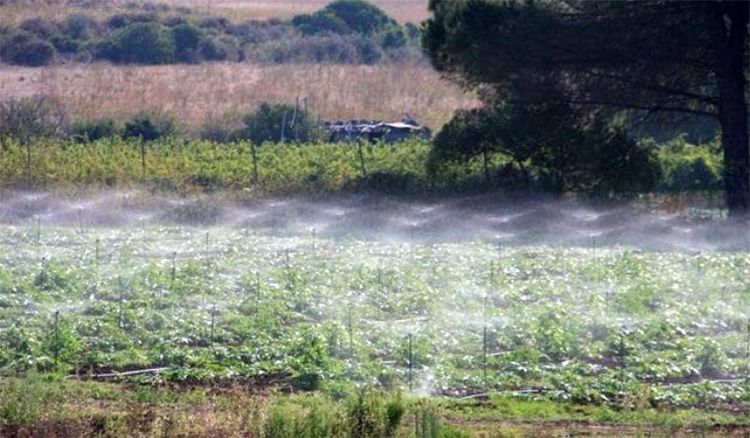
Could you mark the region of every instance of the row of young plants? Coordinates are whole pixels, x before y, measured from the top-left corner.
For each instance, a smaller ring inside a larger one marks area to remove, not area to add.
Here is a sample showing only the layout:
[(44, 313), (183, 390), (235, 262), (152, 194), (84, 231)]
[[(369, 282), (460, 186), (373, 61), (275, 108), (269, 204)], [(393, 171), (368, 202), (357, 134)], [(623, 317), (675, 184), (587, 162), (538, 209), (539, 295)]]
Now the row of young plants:
[(741, 406), (748, 400), (747, 387), (750, 323), (748, 311), (750, 256), (744, 252), (713, 253), (645, 252), (626, 249), (570, 249), (536, 246), (497, 249), (493, 242), (426, 244), (330, 239), (302, 232), (286, 237), (244, 229), (213, 229), (209, 232), (187, 227), (153, 227), (114, 229), (49, 229), (37, 224), (3, 227), (0, 262), (0, 370), (6, 376), (38, 371), (85, 377), (115, 371), (159, 369), (133, 378), (141, 382), (168, 381), (209, 382), (269, 378), (285, 387), (343, 394), (360, 384), (421, 394), (464, 396), (494, 390), (528, 398), (625, 405), (644, 398), (653, 406)]
[[(531, 180), (508, 179), (505, 171), (514, 164), (508, 157), (495, 153), (488, 165), (498, 171), (488, 181), (482, 157), (445, 163), (438, 169), (429, 168), (432, 144), (421, 140), (404, 141), (394, 146), (377, 144), (273, 143), (189, 141), (173, 138), (144, 143), (139, 136), (131, 139), (112, 137), (88, 143), (66, 140), (47, 139), (25, 144), (9, 140), (0, 151), (0, 186), (10, 189), (34, 188), (73, 191), (83, 188), (116, 188), (141, 187), (184, 194), (222, 190), (254, 196), (307, 193), (344, 192), (370, 190), (394, 194), (433, 194), (502, 189), (507, 191), (548, 193), (544, 182), (544, 169), (532, 169)], [(702, 192), (710, 197), (720, 189), (721, 162), (714, 146), (692, 145), (677, 141), (659, 149), (658, 156), (662, 176), (656, 190), (665, 193)], [(610, 193), (593, 196), (632, 196), (632, 193)], [(132, 128), (138, 130), (138, 123), (137, 119)]]

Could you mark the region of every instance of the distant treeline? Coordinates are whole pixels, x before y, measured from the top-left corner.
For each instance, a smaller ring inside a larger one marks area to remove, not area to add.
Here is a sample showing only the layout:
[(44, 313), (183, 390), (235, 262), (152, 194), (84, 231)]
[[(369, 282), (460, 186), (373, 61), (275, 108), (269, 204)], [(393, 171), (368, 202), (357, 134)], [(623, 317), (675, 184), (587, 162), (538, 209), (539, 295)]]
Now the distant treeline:
[(476, 153), (474, 145), (468, 154), (446, 155), (443, 138), (451, 135), (450, 125), (443, 129), (434, 142), (411, 140), (395, 145), (367, 144), (329, 144), (315, 117), (300, 105), (266, 102), (243, 117), (241, 126), (228, 128), (218, 123), (210, 123), (190, 135), (169, 115), (157, 112), (143, 112), (123, 122), (108, 119), (68, 121), (63, 110), (50, 101), (36, 98), (3, 102), (0, 106), (0, 187), (13, 188), (117, 187), (143, 185), (161, 190), (184, 192), (249, 189), (261, 195), (368, 190), (396, 194), (425, 194), (462, 193), (494, 190), (522, 194), (574, 194), (600, 198), (625, 197), (647, 192), (719, 191), (722, 185), (722, 154), (717, 140), (697, 145), (691, 144), (682, 137), (659, 143), (649, 139), (637, 141), (638, 154), (623, 165), (620, 155), (611, 153), (612, 159), (601, 156), (599, 138), (590, 134), (571, 138), (570, 146), (582, 153), (566, 153), (564, 148), (542, 148), (525, 159), (500, 150)]
[(249, 61), (267, 63), (311, 62), (318, 63), (373, 64), (380, 62), (422, 59), (419, 44), (420, 30), (412, 23), (402, 26), (378, 8), (362, 0), (337, 0), (315, 13), (299, 15), (288, 21), (275, 20), (234, 23), (222, 17), (199, 17), (185, 7), (172, 11), (168, 6), (135, 6), (133, 12), (116, 14), (104, 20), (96, 20), (84, 14), (72, 14), (60, 22), (36, 18), (27, 20), (17, 26), (0, 27), (0, 61), (14, 65), (41, 66), (61, 61), (107, 61), (119, 64), (144, 64), (199, 63), (205, 61)]

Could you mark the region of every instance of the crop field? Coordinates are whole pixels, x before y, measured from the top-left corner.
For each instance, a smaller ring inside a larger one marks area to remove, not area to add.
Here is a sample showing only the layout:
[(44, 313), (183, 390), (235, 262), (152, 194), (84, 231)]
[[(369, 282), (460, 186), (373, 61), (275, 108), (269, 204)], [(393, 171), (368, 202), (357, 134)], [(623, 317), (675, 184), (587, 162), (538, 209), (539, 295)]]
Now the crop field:
[[(599, 213), (561, 205), (568, 221), (581, 227), (576, 241), (546, 244), (523, 238), (523, 221), (512, 215), (478, 214), (496, 234), (451, 238), (447, 231), (458, 219), (430, 225), (423, 218), (441, 211), (441, 205), (380, 206), (395, 213), (387, 224), (356, 202), (307, 204), (281, 200), (226, 212), (230, 222), (208, 228), (188, 224), (186, 212), (197, 206), (178, 201), (157, 201), (171, 207), (171, 215), (159, 217), (126, 195), (115, 197), (104, 215), (85, 202), (47, 210), (48, 197), (31, 194), (6, 201), (0, 233), (0, 371), (5, 375), (54, 370), (83, 379), (120, 371), (156, 370), (131, 378), (141, 381), (209, 382), (262, 378), (296, 389), (341, 388), (363, 384), (422, 395), (466, 397), (492, 390), (525, 398), (628, 405), (643, 401), (654, 406), (698, 407), (746, 410), (750, 351), (750, 253), (735, 241), (733, 250), (644, 249), (620, 244), (601, 233), (585, 233), (601, 220)], [(372, 222), (367, 235), (352, 224)], [(108, 218), (121, 218), (119, 227), (107, 226)], [(702, 230), (716, 241), (720, 232)]]

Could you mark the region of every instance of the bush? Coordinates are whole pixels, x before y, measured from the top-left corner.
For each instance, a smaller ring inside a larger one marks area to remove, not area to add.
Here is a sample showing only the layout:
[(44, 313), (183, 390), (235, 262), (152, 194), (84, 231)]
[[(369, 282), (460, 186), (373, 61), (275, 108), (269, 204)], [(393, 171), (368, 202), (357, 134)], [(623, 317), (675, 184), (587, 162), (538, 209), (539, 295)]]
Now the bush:
[(176, 60), (180, 62), (194, 63), (200, 61), (201, 55), (200, 50), (201, 44), (205, 37), (202, 30), (190, 24), (180, 24), (172, 28), (172, 36), (174, 40)]
[(23, 22), (19, 28), (23, 31), (32, 34), (42, 39), (48, 39), (54, 35), (59, 33), (60, 30), (55, 23), (41, 18), (33, 18)]
[(99, 45), (98, 54), (103, 58), (116, 63), (163, 64), (174, 62), (175, 57), (175, 44), (171, 34), (161, 25), (154, 23), (135, 23), (127, 26), (119, 30)]
[(405, 34), (403, 30), (399, 27), (393, 27), (383, 33), (381, 46), (384, 48), (389, 49), (395, 49), (404, 47), (407, 43), (407, 39)]
[(490, 179), (491, 155), (497, 153), (517, 164), (523, 175), (527, 169), (534, 176), (537, 187), (555, 194), (571, 192), (604, 196), (615, 194), (630, 194), (652, 190), (658, 181), (660, 168), (652, 147), (645, 144), (640, 145), (627, 136), (622, 129), (614, 128), (600, 122), (580, 126), (576, 112), (565, 105), (516, 105), (496, 104), (496, 106), (458, 112), (436, 137), (428, 166), (434, 171), (442, 161), (468, 161), (478, 157), (483, 158), (486, 179)]
[(95, 25), (94, 21), (84, 14), (76, 13), (67, 17), (63, 24), (63, 33), (67, 36), (73, 39), (84, 40), (91, 38)]
[(371, 35), (392, 26), (397, 26), (396, 22), (386, 14), (379, 8), (363, 0), (336, 0), (321, 10), (321, 13), (329, 13), (336, 17), (344, 23), (350, 31), (366, 35)]
[(80, 51), (83, 47), (83, 43), (79, 40), (63, 34), (59, 34), (52, 37), (50, 41), (56, 50), (61, 53), (76, 53)]
[(78, 142), (84, 143), (96, 141), (105, 138), (115, 137), (120, 135), (120, 130), (114, 120), (110, 119), (98, 119), (94, 120), (87, 120), (75, 122), (71, 127), (71, 137)]
[(173, 136), (177, 134), (177, 125), (175, 119), (168, 115), (159, 112), (151, 111), (139, 113), (131, 119), (125, 125), (122, 137), (129, 138), (139, 138), (144, 141), (152, 141), (160, 138)]
[(53, 45), (28, 32), (22, 31), (10, 36), (4, 43), (0, 54), (3, 60), (11, 64), (35, 67), (49, 64), (53, 61), (55, 54), (55, 49)]
[(235, 136), (231, 128), (229, 128), (222, 120), (209, 120), (200, 127), (198, 134), (199, 139), (206, 141), (209, 141), (217, 143), (227, 143), (233, 141)]
[(34, 138), (53, 136), (61, 130), (64, 123), (64, 118), (60, 109), (56, 102), (43, 97), (30, 97), (18, 99), (8, 99), (0, 103), (0, 138), (13, 138), (25, 143)]
[(326, 12), (327, 13), (304, 14), (293, 17), (292, 24), (304, 35), (314, 35), (324, 33), (335, 33), (342, 34), (351, 32), (347, 25), (339, 18), (333, 14)]
[(282, 141), (282, 130), (284, 141), (305, 142), (314, 139), (316, 129), (309, 116), (302, 109), (290, 104), (262, 102), (257, 110), (253, 113), (247, 115), (242, 119), (246, 127), (239, 133), (240, 137), (249, 140), (255, 144), (260, 144), (268, 141), (277, 143)]
[(400, 26), (379, 8), (363, 0), (336, 0), (320, 10), (312, 14), (297, 15), (291, 20), (294, 27), (304, 35), (331, 34), (329, 33), (344, 34), (353, 33), (369, 37), (379, 33), (395, 32), (389, 39), (390, 43), (398, 44), (396, 32), (401, 32)]
[(663, 170), (663, 177), (659, 186), (661, 190), (672, 192), (691, 191), (700, 190), (705, 191), (720, 190), (723, 182), (722, 176), (723, 164), (721, 149), (718, 142), (704, 145), (694, 145), (687, 143), (682, 136), (659, 146), (659, 157)]

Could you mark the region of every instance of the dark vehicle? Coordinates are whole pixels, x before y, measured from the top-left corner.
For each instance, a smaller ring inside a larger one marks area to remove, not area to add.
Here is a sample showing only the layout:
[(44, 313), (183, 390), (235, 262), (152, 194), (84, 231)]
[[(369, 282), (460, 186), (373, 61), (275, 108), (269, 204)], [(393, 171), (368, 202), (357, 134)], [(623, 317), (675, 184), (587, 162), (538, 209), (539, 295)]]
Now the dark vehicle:
[(418, 125), (411, 117), (405, 116), (401, 122), (394, 122), (390, 123), (386, 122), (363, 120), (353, 120), (345, 122), (326, 123), (323, 127), (329, 134), (329, 142), (353, 142), (360, 141), (394, 143), (411, 138), (421, 138), (429, 140), (432, 136), (431, 129)]

